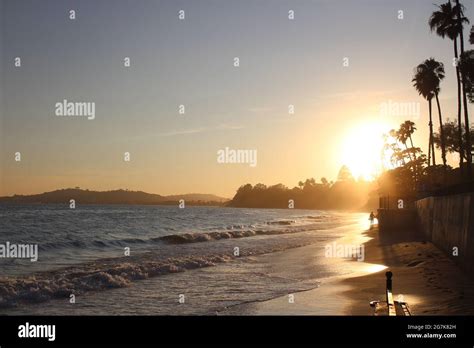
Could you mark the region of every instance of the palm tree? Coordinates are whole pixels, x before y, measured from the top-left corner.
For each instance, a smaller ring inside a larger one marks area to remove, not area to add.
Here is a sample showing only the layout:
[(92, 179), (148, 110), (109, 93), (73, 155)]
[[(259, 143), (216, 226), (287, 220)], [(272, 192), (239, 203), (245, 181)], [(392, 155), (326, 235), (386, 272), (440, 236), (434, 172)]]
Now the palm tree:
[(410, 140), (411, 149), (410, 158), (412, 157), (411, 154), (412, 153), (414, 157), (414, 159), (416, 159), (416, 155), (414, 151), (414, 147), (412, 137), (412, 135), (416, 129), (415, 124), (414, 122), (407, 120), (405, 122), (401, 124), (398, 133), (399, 134), (398, 139), (400, 141), (404, 144), (406, 149), (408, 150), (408, 147), (406, 143), (408, 139), (409, 140)]
[[(413, 177), (415, 186), (418, 180), (418, 172), (416, 162), (417, 162), (416, 151), (413, 144), (412, 135), (416, 129), (414, 122), (407, 120), (401, 124), (398, 131), (393, 131), (395, 130), (390, 131), (391, 136), (397, 138), (395, 139), (404, 145), (405, 149), (402, 153), (403, 157), (403, 164), (406, 164), (404, 159), (405, 155), (403, 154), (407, 154), (409, 158), (409, 164), (413, 171)], [(409, 148), (407, 144), (408, 139), (410, 141), (411, 147)]]
[(474, 50), (469, 50), (465, 51), (460, 60), (460, 72), (464, 75), (466, 83), (466, 87), (469, 101), (474, 104)]
[(406, 132), (410, 141), (411, 146), (412, 150), (414, 147), (412, 137), (412, 135), (415, 131), (416, 130), (415, 123), (411, 121), (407, 120), (402, 124), (402, 126)]
[(396, 141), (398, 141), (404, 145), (406, 153), (408, 153), (410, 160), (412, 160), (412, 156), (410, 152), (409, 151), (407, 143), (408, 139), (408, 135), (404, 127), (403, 128), (403, 124), (401, 124), (399, 130), (397, 131), (393, 131), (392, 129), (394, 137), (398, 140)]
[[(428, 166), (432, 165), (431, 164), (431, 155), (433, 134), (432, 121), (432, 101), (433, 95), (431, 87), (428, 84), (425, 79), (425, 73), (419, 65), (416, 69), (415, 75), (412, 80), (413, 85), (420, 95), (428, 101), (429, 107), (429, 124), (430, 132), (428, 150)], [(435, 157), (433, 161), (435, 164)], [(434, 152), (432, 156), (434, 157)]]
[(406, 120), (401, 126), (401, 127), (407, 135), (411, 145), (411, 151), (413, 155), (413, 160), (412, 165), (413, 163), (414, 181), (416, 187), (417, 181), (418, 181), (420, 160), (422, 160), (422, 155), (421, 158), (417, 158), (416, 154), (417, 150), (414, 146), (412, 136), (416, 129), (415, 124), (415, 123), (409, 120)]
[[(472, 169), (471, 167), (472, 159), (470, 155), (471, 151), (470, 129), (470, 125), (468, 111), (467, 92), (467, 82), (465, 74), (461, 73), (461, 77), (463, 88), (463, 97), (464, 115), (464, 119), (465, 131), (467, 136), (466, 141), (466, 149), (465, 149), (467, 156), (467, 167), (468, 179), (471, 180), (471, 175)], [(459, 0), (455, 0), (456, 6), (455, 6), (457, 22), (457, 26), (459, 30), (459, 35), (461, 54), (463, 57), (464, 53), (464, 40), (463, 27), (464, 23), (469, 23), (469, 21), (464, 15), (463, 11), (464, 7), (461, 5)]]
[[(428, 165), (430, 165), (432, 155), (433, 160), (433, 165), (436, 165), (436, 161), (434, 148), (433, 135), (432, 110), (432, 99), (435, 98), (437, 102), (440, 121), (442, 125), (442, 118), (438, 95), (440, 88), (440, 82), (444, 77), (444, 67), (442, 63), (438, 62), (434, 59), (430, 58), (417, 66), (415, 70), (415, 74), (412, 80), (414, 86), (418, 93), (428, 101), (429, 107), (429, 125), (430, 131), (429, 146)], [(445, 164), (446, 159), (444, 150), (442, 150), (443, 162)]]
[[(414, 122), (407, 120), (400, 125), (399, 130), (395, 132), (397, 140), (403, 144), (405, 148), (404, 152), (408, 154), (409, 159), (412, 164), (417, 160), (416, 151), (417, 151), (414, 146), (413, 142), (412, 135), (416, 129)], [(407, 143), (409, 139), (411, 147), (409, 149)], [(415, 177), (415, 182), (417, 176), (416, 169), (414, 173)]]
[[(454, 54), (456, 62), (458, 62), (459, 58), (458, 46), (457, 39), (462, 32), (463, 24), (468, 22), (467, 18), (463, 17), (463, 12), (460, 4), (453, 6), (449, 0), (445, 3), (438, 6), (438, 10), (432, 14), (429, 20), (429, 24), (431, 31), (436, 31), (437, 35), (443, 38), (447, 37), (453, 41), (454, 47)], [(461, 144), (462, 144), (461, 111), (462, 103), (461, 98), (462, 94), (461, 79), (462, 81), (461, 74), (458, 64), (456, 64), (457, 89), (458, 93), (458, 107), (457, 112), (459, 129), (458, 130), (458, 137)], [(462, 171), (463, 165), (463, 149), (460, 148), (460, 168)], [(461, 16), (461, 20), (457, 19), (459, 14)]]
[[(429, 59), (424, 62), (427, 66), (429, 73), (434, 75), (429, 79), (433, 81), (433, 93), (434, 93), (437, 105), (439, 120), (440, 129), (441, 145), (441, 153), (444, 167), (446, 168), (447, 164), (446, 157), (446, 152), (445, 139), (443, 131), (443, 124), (442, 117), (441, 108), (439, 100), (440, 84), (441, 80), (444, 79), (445, 75), (444, 67), (443, 63), (437, 61), (432, 58)], [(434, 143), (433, 146), (434, 149)]]

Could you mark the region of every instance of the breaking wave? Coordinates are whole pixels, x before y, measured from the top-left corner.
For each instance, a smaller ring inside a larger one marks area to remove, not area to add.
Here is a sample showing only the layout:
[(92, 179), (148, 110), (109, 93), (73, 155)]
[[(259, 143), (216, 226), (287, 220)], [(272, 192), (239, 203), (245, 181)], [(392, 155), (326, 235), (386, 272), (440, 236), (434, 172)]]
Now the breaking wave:
[(108, 262), (87, 264), (77, 267), (72, 267), (38, 274), (33, 276), (11, 277), (0, 279), (0, 308), (11, 307), (23, 303), (35, 303), (47, 301), (51, 299), (68, 297), (72, 294), (79, 295), (91, 291), (97, 291), (128, 286), (132, 281), (199, 268), (213, 266), (219, 263), (226, 262), (233, 258), (228, 255), (208, 255), (203, 257), (193, 256), (156, 261), (150, 260), (145, 261), (140, 258), (134, 261), (125, 261), (121, 258), (112, 262)]
[(171, 244), (178, 244), (193, 243), (211, 241), (219, 240), (223, 239), (242, 238), (263, 235), (275, 235), (293, 233), (301, 232), (307, 229), (302, 229), (298, 230), (256, 230), (234, 231), (209, 232), (207, 233), (194, 233), (176, 234), (155, 238), (152, 240), (157, 241), (162, 241)]
[(294, 220), (279, 220), (277, 221), (270, 221), (266, 223), (269, 225), (283, 225), (287, 226), (296, 223), (296, 221)]
[[(25, 230), (13, 220), (8, 223), (12, 226), (8, 239), (36, 240), (42, 256), (42, 263), (34, 264), (11, 260), (3, 260), (0, 278), (0, 308), (19, 307), (23, 304), (45, 302), (53, 299), (68, 298), (71, 294), (78, 295), (90, 292), (99, 292), (109, 289), (126, 287), (136, 281), (164, 275), (226, 263), (237, 258), (270, 253), (323, 241), (333, 237), (335, 233), (317, 233), (340, 225), (337, 216), (307, 212), (298, 213), (283, 211), (266, 211), (196, 208), (176, 212), (167, 208), (135, 208), (115, 207), (85, 208), (81, 216), (68, 217), (69, 231), (62, 233), (62, 214), (53, 207), (44, 207), (39, 210), (49, 218), (39, 226)], [(101, 221), (112, 213), (126, 215), (128, 220), (118, 222), (114, 219)], [(39, 208), (14, 208), (26, 216)], [(129, 247), (133, 252), (131, 256), (123, 257), (123, 247)], [(179, 223), (167, 223), (167, 218), (171, 213)], [(240, 256), (234, 256), (233, 251), (236, 244), (240, 247)], [(137, 212), (143, 215), (137, 223)], [(32, 231), (42, 231), (41, 236)], [(240, 239), (239, 243), (232, 239)]]
[[(133, 244), (145, 244), (161, 242), (169, 244), (182, 244), (204, 242), (215, 241), (225, 239), (233, 239), (258, 236), (288, 234), (302, 232), (310, 230), (328, 229), (331, 225), (305, 225), (303, 226), (295, 226), (285, 229), (253, 229), (239, 230), (239, 229), (208, 232), (195, 232), (174, 234), (146, 239), (140, 238), (130, 238), (110, 240), (94, 240), (86, 242), (82, 241), (72, 241), (48, 243), (40, 244), (38, 249), (43, 250), (92, 247), (95, 248), (105, 248), (113, 246), (117, 246), (124, 247)], [(285, 226), (294, 224), (295, 220), (280, 220), (282, 221), (267, 222), (268, 225), (274, 225)]]
[(240, 257), (259, 255), (307, 245), (308, 241), (290, 244), (280, 245), (242, 251), (238, 257), (231, 254), (188, 255), (174, 258), (158, 259), (158, 254), (152, 253), (144, 253), (139, 256), (104, 259), (81, 265), (54, 270), (33, 275), (0, 278), (0, 308), (9, 308), (28, 303), (38, 303), (60, 298), (69, 298), (71, 294), (79, 295), (92, 291), (100, 291), (128, 286), (134, 281), (200, 268), (214, 266), (218, 264), (228, 262)]

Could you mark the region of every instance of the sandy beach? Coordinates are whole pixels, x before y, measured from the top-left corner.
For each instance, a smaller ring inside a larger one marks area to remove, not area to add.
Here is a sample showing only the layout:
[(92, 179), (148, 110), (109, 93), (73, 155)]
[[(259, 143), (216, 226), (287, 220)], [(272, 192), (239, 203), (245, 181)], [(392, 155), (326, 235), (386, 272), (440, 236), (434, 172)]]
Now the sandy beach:
[[(293, 294), (293, 303), (287, 295), (266, 301), (241, 305), (228, 309), (220, 314), (265, 315), (373, 315), (373, 309), (368, 305), (371, 300), (384, 300), (385, 288), (385, 273), (388, 269), (393, 272), (393, 290), (395, 299), (402, 300), (408, 303), (412, 315), (474, 315), (474, 281), (463, 274), (456, 264), (434, 245), (424, 240), (423, 236), (411, 231), (397, 231), (388, 235), (379, 235), (379, 229), (375, 228), (364, 232), (338, 239), (339, 243), (364, 239), (365, 255), (364, 262), (346, 260), (335, 263), (332, 267), (345, 267), (347, 276), (330, 277), (322, 279), (318, 288)], [(311, 257), (319, 252), (314, 246), (307, 246), (268, 256), (270, 262), (274, 262), (277, 268), (280, 263), (287, 262), (283, 267), (287, 268), (289, 263), (299, 271), (311, 266)], [(302, 261), (293, 263), (295, 257)]]
[[(421, 236), (409, 231), (398, 231), (387, 236), (378, 234), (379, 230), (375, 229), (366, 233), (372, 239), (366, 243), (366, 262), (385, 264), (393, 273), (393, 290), (396, 298), (401, 295), (409, 305), (413, 315), (474, 315), (474, 281), (468, 278), (448, 256)], [(345, 309), (344, 314), (355, 315), (372, 314), (371, 310), (367, 304), (370, 300), (383, 299), (385, 287), (385, 270), (370, 275), (345, 279), (342, 283), (351, 287), (343, 294), (352, 300), (350, 305)]]

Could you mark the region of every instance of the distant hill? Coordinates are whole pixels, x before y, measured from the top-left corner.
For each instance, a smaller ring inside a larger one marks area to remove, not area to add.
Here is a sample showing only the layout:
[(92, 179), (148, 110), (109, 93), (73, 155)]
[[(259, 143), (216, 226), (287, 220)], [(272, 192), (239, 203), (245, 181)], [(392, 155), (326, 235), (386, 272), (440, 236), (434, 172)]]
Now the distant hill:
[(183, 199), (187, 201), (200, 201), (207, 202), (211, 201), (220, 202), (225, 202), (230, 200), (231, 199), (220, 197), (212, 194), (208, 194), (190, 193), (192, 194), (175, 195), (165, 196), (166, 200), (178, 201), (181, 199)]
[(198, 194), (194, 193), (190, 194), (164, 196), (156, 194), (152, 194), (141, 191), (115, 190), (109, 191), (93, 191), (76, 188), (69, 188), (31, 195), (17, 195), (6, 197), (0, 197), (0, 202), (26, 204), (69, 203), (70, 199), (74, 199), (77, 203), (84, 204), (138, 204), (142, 205), (165, 204), (177, 204), (179, 200), (184, 199), (187, 205), (221, 205), (229, 199), (210, 194)]

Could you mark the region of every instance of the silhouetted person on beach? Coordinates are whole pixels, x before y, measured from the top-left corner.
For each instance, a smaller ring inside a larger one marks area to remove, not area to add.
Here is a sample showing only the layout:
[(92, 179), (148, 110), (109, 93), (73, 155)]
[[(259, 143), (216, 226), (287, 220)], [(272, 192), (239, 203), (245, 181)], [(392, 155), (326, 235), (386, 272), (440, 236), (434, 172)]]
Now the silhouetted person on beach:
[(370, 215), (369, 216), (370, 225), (370, 229), (372, 229), (374, 225), (375, 218), (375, 214), (371, 211)]

